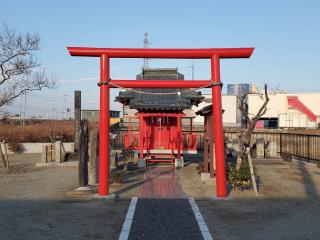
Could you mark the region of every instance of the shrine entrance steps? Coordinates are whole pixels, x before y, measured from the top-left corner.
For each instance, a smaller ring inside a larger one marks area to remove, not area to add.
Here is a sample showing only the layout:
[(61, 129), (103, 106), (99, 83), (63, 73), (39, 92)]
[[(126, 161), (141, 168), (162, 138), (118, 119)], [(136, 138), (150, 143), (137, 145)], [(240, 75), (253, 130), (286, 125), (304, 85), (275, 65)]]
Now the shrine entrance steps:
[(147, 155), (146, 160), (146, 164), (148, 165), (152, 163), (163, 163), (174, 164), (175, 158), (175, 156), (171, 153), (151, 153)]
[(146, 163), (147, 167), (148, 166), (151, 164), (155, 163), (168, 164), (177, 167), (184, 167), (182, 166), (184, 165), (179, 162), (183, 162), (182, 157), (179, 159), (177, 159), (177, 155), (178, 155), (176, 150), (155, 150), (157, 149), (153, 150), (145, 151), (144, 152), (146, 155), (146, 159), (145, 157)]
[(179, 179), (175, 169), (170, 166), (163, 167), (157, 166), (147, 167), (144, 177), (144, 183), (140, 186), (139, 197), (132, 198), (120, 237), (121, 240), (129, 239), (133, 240), (137, 239), (141, 240), (148, 239), (158, 240), (167, 239), (180, 239), (184, 240), (193, 239), (213, 239), (204, 221), (195, 201), (191, 198), (187, 197), (179, 183)]

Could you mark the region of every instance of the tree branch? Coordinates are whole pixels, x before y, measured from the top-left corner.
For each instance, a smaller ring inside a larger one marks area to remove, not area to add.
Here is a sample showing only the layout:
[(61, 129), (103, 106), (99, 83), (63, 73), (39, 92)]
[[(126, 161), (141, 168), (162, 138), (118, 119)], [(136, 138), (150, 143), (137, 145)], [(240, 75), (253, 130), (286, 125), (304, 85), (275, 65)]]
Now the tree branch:
[(40, 66), (34, 56), (39, 49), (40, 37), (36, 34), (32, 34), (28, 33), (23, 35), (13, 29), (9, 28), (5, 24), (0, 31), (0, 103), (0, 107), (11, 103), (16, 98), (22, 94), (29, 91), (40, 90), (43, 88), (52, 88), (56, 85), (54, 80), (48, 80), (44, 71), (39, 72), (35, 69)]

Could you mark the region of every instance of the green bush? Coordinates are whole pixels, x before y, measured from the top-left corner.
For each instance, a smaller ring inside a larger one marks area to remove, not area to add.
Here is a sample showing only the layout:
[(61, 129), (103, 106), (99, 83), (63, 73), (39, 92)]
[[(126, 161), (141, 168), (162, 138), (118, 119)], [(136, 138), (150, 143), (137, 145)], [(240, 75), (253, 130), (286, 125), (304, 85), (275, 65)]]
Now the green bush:
[(112, 182), (115, 183), (123, 183), (124, 181), (124, 173), (122, 172), (115, 172), (117, 173), (113, 173), (111, 176)]
[(130, 161), (132, 160), (134, 155), (134, 151), (129, 149), (124, 149), (122, 150), (123, 160), (126, 161)]
[(241, 190), (248, 189), (250, 188), (252, 183), (251, 178), (250, 167), (248, 161), (243, 161), (241, 166), (239, 170), (236, 169), (236, 165), (235, 164), (231, 164), (227, 166), (227, 179), (234, 189), (239, 189)]

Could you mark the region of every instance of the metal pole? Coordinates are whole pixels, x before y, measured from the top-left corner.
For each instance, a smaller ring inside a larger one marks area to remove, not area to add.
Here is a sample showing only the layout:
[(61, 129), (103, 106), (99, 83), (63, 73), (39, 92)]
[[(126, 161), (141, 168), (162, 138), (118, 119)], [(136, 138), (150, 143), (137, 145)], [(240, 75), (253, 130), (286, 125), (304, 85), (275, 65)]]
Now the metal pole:
[[(214, 136), (215, 146), (216, 171), (216, 194), (218, 198), (222, 198), (227, 197), (226, 178), (225, 160), (224, 151), (224, 140), (222, 120), (222, 115), (221, 92), (221, 88), (218, 84), (212, 87), (212, 93), (213, 121)], [(220, 59), (218, 54), (214, 54), (211, 60), (211, 69), (212, 81), (216, 83), (220, 83)]]
[(109, 78), (110, 80), (109, 73), (109, 58), (105, 55), (101, 55), (100, 60), (100, 80), (102, 84), (100, 87), (100, 116), (99, 129), (100, 133), (99, 152), (99, 190), (98, 188), (99, 195), (109, 195), (109, 107), (110, 101), (109, 103), (110, 88), (108, 84)]
[(20, 125), (22, 125), (22, 93), (20, 96)]
[(24, 95), (24, 106), (23, 121), (23, 125), (25, 125), (26, 110), (26, 103), (27, 99), (26, 101), (27, 92), (25, 92)]

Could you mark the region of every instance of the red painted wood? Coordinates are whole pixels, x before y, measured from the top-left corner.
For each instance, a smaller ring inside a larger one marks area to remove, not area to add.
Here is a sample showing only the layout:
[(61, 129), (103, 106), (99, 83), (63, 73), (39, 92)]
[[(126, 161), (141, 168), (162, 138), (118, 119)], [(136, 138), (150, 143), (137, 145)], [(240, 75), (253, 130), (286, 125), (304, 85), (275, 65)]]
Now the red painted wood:
[(67, 47), (68, 50), (71, 56), (78, 56), (99, 57), (104, 54), (110, 58), (181, 58), (210, 59), (213, 55), (217, 55), (221, 58), (249, 58), (253, 52), (254, 48), (217, 48), (195, 49), (166, 49), (144, 48), (101, 48), (79, 47)]
[(210, 87), (211, 81), (209, 80), (110, 80), (110, 87), (117, 88), (115, 87), (128, 88), (206, 88)]
[[(99, 146), (99, 184), (98, 191), (100, 195), (109, 195), (109, 114), (110, 104), (109, 100), (110, 94), (110, 90), (108, 85), (102, 85), (100, 88), (100, 110), (99, 133), (100, 137)], [(100, 62), (100, 70), (101, 68), (100, 81), (105, 82), (109, 80), (109, 58), (105, 55), (101, 55)]]
[[(216, 168), (216, 191), (217, 197), (223, 198), (227, 197), (226, 178), (225, 160), (224, 153), (225, 155), (224, 146), (224, 138), (222, 120), (222, 114), (221, 91), (221, 86), (212, 86), (213, 118), (213, 122), (212, 127), (214, 130), (215, 152)], [(220, 59), (219, 55), (214, 55), (211, 60), (211, 68), (212, 80), (215, 82), (220, 82)]]

